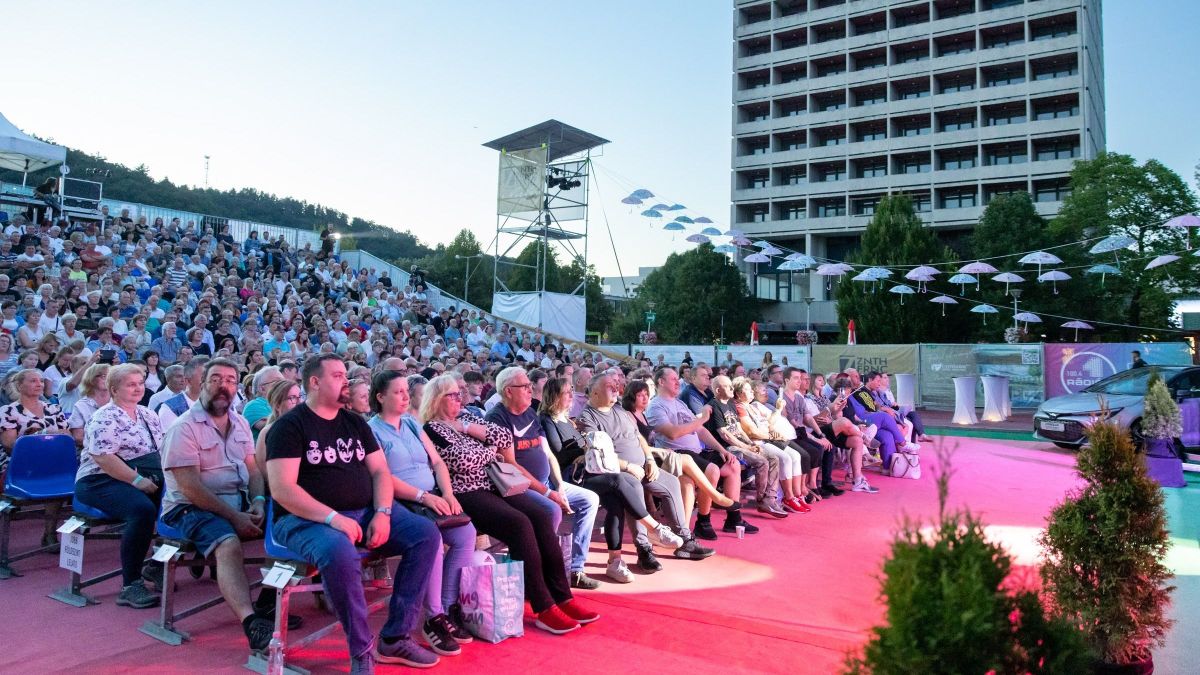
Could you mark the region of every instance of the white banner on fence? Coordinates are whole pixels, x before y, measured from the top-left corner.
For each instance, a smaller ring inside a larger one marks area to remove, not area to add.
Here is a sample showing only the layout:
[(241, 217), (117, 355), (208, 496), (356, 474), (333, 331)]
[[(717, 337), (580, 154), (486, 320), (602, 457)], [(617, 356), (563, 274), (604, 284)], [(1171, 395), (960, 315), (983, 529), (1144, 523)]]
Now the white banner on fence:
[(657, 366), (661, 355), (665, 364), (676, 366), (680, 364), (686, 356), (690, 355), (694, 363), (704, 362), (711, 365), (726, 364), (736, 361), (741, 362), (748, 370), (762, 365), (764, 356), (770, 352), (772, 362), (779, 365), (798, 367), (807, 370), (811, 369), (811, 355), (809, 346), (793, 346), (779, 345), (761, 346), (739, 345), (627, 345), (608, 345), (610, 349), (625, 350), (630, 354), (644, 353)]

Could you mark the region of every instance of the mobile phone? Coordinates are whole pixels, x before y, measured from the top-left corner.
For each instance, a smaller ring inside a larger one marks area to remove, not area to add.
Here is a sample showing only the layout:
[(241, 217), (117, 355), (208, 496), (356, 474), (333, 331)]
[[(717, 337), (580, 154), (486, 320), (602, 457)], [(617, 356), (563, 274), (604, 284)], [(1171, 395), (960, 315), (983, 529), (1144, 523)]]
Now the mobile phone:
[(114, 363), (116, 354), (115, 350), (105, 349), (106, 350), (101, 350), (100, 355), (98, 362), (104, 364), (110, 364)]

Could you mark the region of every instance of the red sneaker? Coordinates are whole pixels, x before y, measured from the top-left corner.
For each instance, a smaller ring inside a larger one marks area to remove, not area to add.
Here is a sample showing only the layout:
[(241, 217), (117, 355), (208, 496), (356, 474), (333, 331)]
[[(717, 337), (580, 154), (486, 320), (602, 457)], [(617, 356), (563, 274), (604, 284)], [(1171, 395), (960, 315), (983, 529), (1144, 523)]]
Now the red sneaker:
[(598, 613), (585, 607), (576, 599), (573, 598), (557, 605), (567, 616), (581, 624), (586, 624), (596, 621), (600, 616)]
[(561, 635), (576, 630), (580, 628), (580, 623), (568, 615), (558, 606), (553, 606), (537, 614), (535, 625), (539, 628), (556, 635)]
[(787, 501), (791, 509), (799, 513), (806, 513), (811, 512), (812, 508), (801, 500), (794, 497)]

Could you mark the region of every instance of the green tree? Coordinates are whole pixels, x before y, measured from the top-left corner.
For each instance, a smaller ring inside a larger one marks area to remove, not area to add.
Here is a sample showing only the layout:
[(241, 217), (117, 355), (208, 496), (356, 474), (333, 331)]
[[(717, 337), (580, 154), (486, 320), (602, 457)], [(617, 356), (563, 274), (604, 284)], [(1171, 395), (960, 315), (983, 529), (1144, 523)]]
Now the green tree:
[[(967, 310), (962, 307), (953, 307), (947, 310), (947, 316), (943, 318), (941, 307), (929, 301), (936, 294), (920, 293), (906, 296), (902, 305), (900, 296), (886, 290), (897, 283), (917, 285), (896, 277), (878, 284), (857, 282), (844, 279), (837, 284), (838, 317), (844, 331), (850, 319), (855, 321), (858, 341), (864, 343), (904, 343), (961, 340), (961, 318), (958, 314)], [(861, 248), (849, 258), (852, 264), (890, 267), (899, 276), (915, 265), (935, 265), (953, 260), (953, 254), (916, 215), (909, 196), (897, 195), (883, 198), (861, 239)]]
[[(1156, 160), (1149, 160), (1140, 165), (1131, 156), (1113, 153), (1103, 153), (1093, 160), (1078, 162), (1072, 172), (1070, 182), (1072, 191), (1051, 227), (1052, 236), (1067, 241), (1118, 234), (1129, 235), (1136, 242), (1124, 256), (1142, 258), (1121, 265), (1121, 276), (1108, 276), (1103, 290), (1095, 278), (1079, 282), (1086, 297), (1087, 318), (1143, 326), (1170, 326), (1174, 302), (1179, 297), (1200, 291), (1198, 280), (1200, 259), (1184, 254), (1181, 260), (1150, 270), (1144, 269), (1151, 257), (1171, 253), (1181, 254), (1187, 245), (1187, 233), (1181, 228), (1168, 228), (1163, 225), (1169, 218), (1196, 210), (1196, 197), (1181, 177)], [(1107, 336), (1116, 339), (1138, 340), (1147, 332), (1135, 329), (1113, 329)]]
[[(491, 310), (493, 287), (493, 256), (483, 254), (480, 242), (471, 230), (463, 228), (448, 245), (439, 245), (432, 254), (415, 260), (405, 261), (405, 268), (414, 264), (427, 272), (427, 280), (436, 286), (483, 309)], [(464, 277), (469, 276), (468, 289), (464, 295)]]
[(572, 293), (577, 292), (580, 282), (585, 283), (584, 292), (586, 307), (586, 327), (588, 331), (604, 333), (611, 327), (614, 313), (612, 304), (604, 298), (601, 280), (592, 264), (584, 267), (582, 257), (577, 257), (565, 268), (560, 271), (567, 286), (565, 292)]
[(748, 335), (750, 323), (758, 318), (757, 302), (750, 294), (743, 276), (725, 255), (715, 252), (710, 244), (703, 244), (686, 252), (670, 254), (663, 266), (649, 275), (626, 306), (626, 311), (614, 321), (610, 334), (613, 341), (637, 342), (639, 332), (645, 330), (645, 313), (652, 307), (657, 316), (653, 327), (661, 343), (710, 343), (720, 337), (723, 315), (726, 339), (730, 341), (743, 340)]

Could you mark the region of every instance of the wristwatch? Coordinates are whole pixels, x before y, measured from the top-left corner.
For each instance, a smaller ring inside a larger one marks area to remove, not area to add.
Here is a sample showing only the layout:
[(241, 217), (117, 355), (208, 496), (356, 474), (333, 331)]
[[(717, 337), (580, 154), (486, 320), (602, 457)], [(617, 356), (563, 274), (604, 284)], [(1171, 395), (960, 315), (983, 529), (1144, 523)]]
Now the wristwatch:
[(385, 515), (390, 517), (392, 514), (392, 507), (390, 506), (380, 508), (375, 510), (377, 514), (381, 513)]

